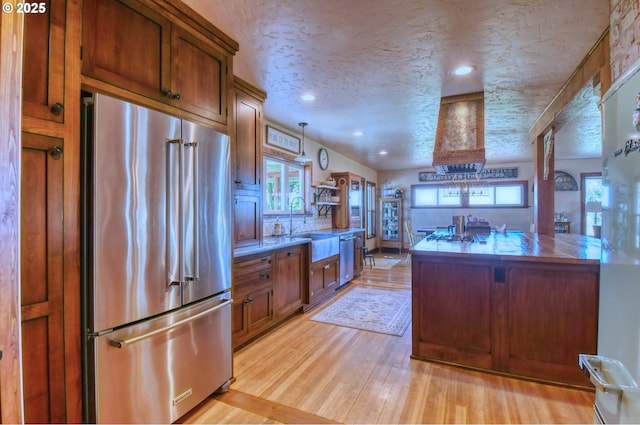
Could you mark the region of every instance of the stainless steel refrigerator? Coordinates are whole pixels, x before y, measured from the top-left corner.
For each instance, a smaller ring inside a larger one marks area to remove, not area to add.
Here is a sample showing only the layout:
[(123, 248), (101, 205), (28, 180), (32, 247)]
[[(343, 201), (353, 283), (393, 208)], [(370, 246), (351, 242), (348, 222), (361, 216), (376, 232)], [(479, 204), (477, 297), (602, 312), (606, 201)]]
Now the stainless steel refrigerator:
[(589, 373), (596, 390), (594, 409), (594, 423), (640, 423), (640, 389), (637, 384), (640, 380), (640, 149), (640, 61), (614, 84), (603, 98), (602, 108), (603, 114), (603, 186), (602, 209), (603, 213), (597, 357), (581, 355), (580, 362), (583, 369)]
[(94, 94), (83, 101), (83, 274), (83, 327), (86, 333), (84, 356), (85, 421), (103, 423), (170, 423), (182, 416), (216, 390), (227, 388), (232, 372), (230, 287), (232, 263), (230, 171), (230, 149), (228, 136), (184, 120), (100, 94)]

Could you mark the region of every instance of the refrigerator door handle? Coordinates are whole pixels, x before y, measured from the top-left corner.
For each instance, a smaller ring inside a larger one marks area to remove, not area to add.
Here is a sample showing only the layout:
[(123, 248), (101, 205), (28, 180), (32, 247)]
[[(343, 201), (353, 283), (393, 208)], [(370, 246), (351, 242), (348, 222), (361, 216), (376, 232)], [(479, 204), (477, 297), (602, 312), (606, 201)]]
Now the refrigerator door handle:
[(579, 365), (584, 372), (589, 376), (590, 380), (596, 389), (604, 393), (621, 394), (625, 391), (638, 391), (638, 386), (626, 368), (617, 360), (595, 355), (579, 354)]
[(192, 160), (191, 175), (189, 179), (191, 183), (191, 198), (189, 204), (190, 208), (185, 208), (185, 214), (191, 214), (192, 226), (190, 234), (185, 235), (185, 245), (190, 245), (191, 258), (185, 258), (185, 262), (189, 260), (191, 269), (186, 268), (185, 281), (199, 281), (199, 218), (198, 214), (199, 208), (198, 202), (199, 198), (198, 189), (199, 176), (198, 153), (198, 142), (188, 142), (184, 144), (185, 149), (191, 149), (192, 155)]
[(180, 218), (180, 209), (181, 187), (180, 168), (181, 139), (166, 140), (166, 208), (167, 220), (166, 224), (167, 228), (166, 235), (166, 257), (167, 287), (174, 286), (180, 286), (183, 281), (183, 270), (181, 266), (182, 244), (182, 224)]
[(125, 348), (129, 345), (145, 339), (168, 331), (184, 325), (233, 303), (233, 299), (228, 299), (208, 309), (165, 326), (153, 330), (148, 332), (125, 339), (110, 339), (109, 344), (117, 348)]

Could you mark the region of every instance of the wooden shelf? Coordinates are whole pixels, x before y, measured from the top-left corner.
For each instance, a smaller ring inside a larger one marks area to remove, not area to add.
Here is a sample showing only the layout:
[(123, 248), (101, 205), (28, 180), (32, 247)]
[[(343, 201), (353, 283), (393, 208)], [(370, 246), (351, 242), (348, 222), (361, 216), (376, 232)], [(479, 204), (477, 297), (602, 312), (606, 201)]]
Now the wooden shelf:
[(324, 185), (313, 185), (310, 187), (317, 189), (326, 189), (331, 190), (340, 191), (341, 189), (334, 186)]
[[(336, 206), (340, 205), (340, 202), (322, 201), (316, 201), (311, 204), (315, 205), (318, 212), (318, 216), (327, 216), (329, 211), (332, 206)], [(328, 193), (332, 195), (335, 191), (339, 191), (340, 189), (334, 186), (324, 185), (311, 185), (312, 188), (316, 189), (318, 198), (324, 197), (326, 200), (329, 196), (322, 196)]]

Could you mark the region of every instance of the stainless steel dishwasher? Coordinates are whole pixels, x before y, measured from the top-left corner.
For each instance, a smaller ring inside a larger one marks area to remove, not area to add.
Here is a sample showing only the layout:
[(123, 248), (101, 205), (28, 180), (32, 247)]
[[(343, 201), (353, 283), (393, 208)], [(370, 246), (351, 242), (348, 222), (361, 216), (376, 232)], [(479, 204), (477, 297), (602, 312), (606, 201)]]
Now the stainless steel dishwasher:
[(354, 270), (354, 242), (355, 236), (351, 234), (340, 236), (339, 248), (340, 256), (340, 278), (339, 285), (341, 286), (347, 283), (353, 278)]

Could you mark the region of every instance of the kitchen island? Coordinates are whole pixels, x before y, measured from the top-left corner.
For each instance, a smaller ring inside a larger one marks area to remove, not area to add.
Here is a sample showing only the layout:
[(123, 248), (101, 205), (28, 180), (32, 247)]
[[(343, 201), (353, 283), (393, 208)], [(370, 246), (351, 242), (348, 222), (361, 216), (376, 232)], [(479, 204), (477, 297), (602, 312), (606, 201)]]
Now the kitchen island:
[(471, 241), (452, 241), (435, 233), (410, 249), (412, 261), (412, 358), (438, 361), (531, 379), (568, 385), (590, 387), (589, 381), (577, 365), (579, 353), (596, 353), (599, 279), (600, 240), (575, 234), (541, 235), (533, 233), (493, 233), (475, 238)]

